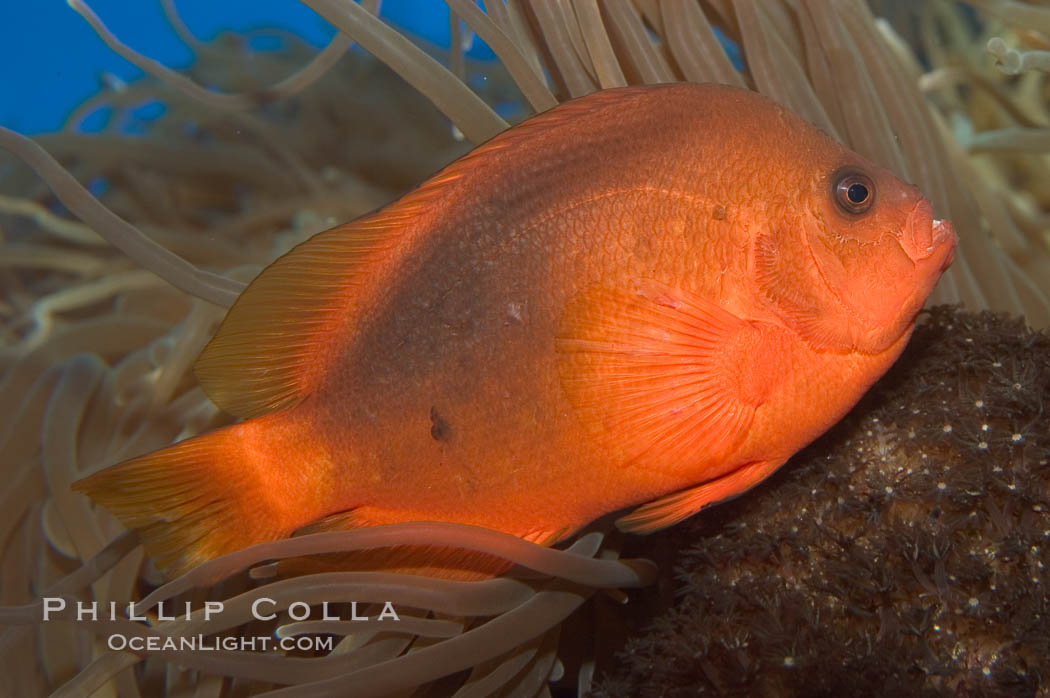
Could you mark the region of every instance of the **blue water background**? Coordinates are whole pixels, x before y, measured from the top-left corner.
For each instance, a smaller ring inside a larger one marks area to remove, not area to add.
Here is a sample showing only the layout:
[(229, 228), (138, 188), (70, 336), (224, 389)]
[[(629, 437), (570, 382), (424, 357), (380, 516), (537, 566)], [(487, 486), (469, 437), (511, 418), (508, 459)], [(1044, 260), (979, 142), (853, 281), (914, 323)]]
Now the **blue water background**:
[[(76, 107), (101, 89), (104, 74), (127, 82), (143, 77), (142, 71), (110, 50), (83, 19), (62, 0), (0, 0), (0, 125), (28, 134), (59, 130)], [(176, 0), (178, 12), (189, 29), (200, 41), (210, 41), (223, 31), (241, 34), (257, 29), (281, 28), (295, 34), (319, 49), (328, 43), (335, 31), (327, 22), (297, 0)], [(160, 0), (88, 0), (92, 9), (119, 39), (142, 54), (174, 69), (187, 68), (195, 58), (192, 51), (180, 38), (166, 18)], [(449, 44), (449, 12), (443, 0), (382, 0), (381, 16), (395, 27), (446, 48)], [(142, 123), (120, 125), (125, 132), (135, 133), (164, 111), (156, 102), (134, 114)], [(479, 39), (474, 39), (467, 53), (477, 60), (496, 60), (490, 49)], [(98, 130), (106, 126), (108, 114), (102, 109), (80, 124), (84, 130)], [(716, 30), (732, 61), (741, 68), (740, 50)], [(249, 47), (254, 50), (275, 50), (281, 43), (258, 39)]]
[[(65, 0), (0, 0), (0, 125), (28, 134), (58, 130), (75, 107), (99, 91), (103, 73), (128, 81), (141, 77), (143, 72), (111, 51)], [(282, 27), (320, 48), (327, 44), (335, 31), (327, 22), (296, 0), (177, 0), (176, 5), (186, 25), (199, 39), (207, 41), (224, 31), (244, 32), (259, 28)], [(192, 63), (193, 54), (168, 23), (159, 0), (88, 0), (91, 7), (118, 38), (140, 52), (174, 69), (184, 68)], [(439, 0), (387, 0), (381, 4), (381, 16), (397, 26), (445, 47), (449, 42), (448, 7)], [(492, 58), (489, 49), (478, 40), (469, 54), (477, 58)], [(260, 41), (254, 49), (272, 48)]]

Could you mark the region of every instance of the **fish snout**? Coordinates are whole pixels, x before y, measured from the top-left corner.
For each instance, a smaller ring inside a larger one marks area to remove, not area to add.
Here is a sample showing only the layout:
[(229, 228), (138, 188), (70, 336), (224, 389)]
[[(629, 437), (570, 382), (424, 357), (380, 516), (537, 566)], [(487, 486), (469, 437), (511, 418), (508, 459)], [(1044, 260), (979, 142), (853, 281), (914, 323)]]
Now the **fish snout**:
[(933, 257), (939, 258), (942, 264), (941, 270), (946, 269), (953, 259), (956, 237), (951, 223), (945, 220), (937, 220), (933, 219), (932, 206), (928, 200), (922, 199), (914, 207), (907, 217), (901, 241), (901, 245), (912, 261), (917, 263), (929, 260)]
[(939, 270), (942, 272), (948, 269), (954, 259), (954, 255), (957, 242), (957, 237), (953, 227), (949, 220), (932, 220), (932, 228), (933, 240), (932, 244), (934, 249), (943, 248), (943, 259)]

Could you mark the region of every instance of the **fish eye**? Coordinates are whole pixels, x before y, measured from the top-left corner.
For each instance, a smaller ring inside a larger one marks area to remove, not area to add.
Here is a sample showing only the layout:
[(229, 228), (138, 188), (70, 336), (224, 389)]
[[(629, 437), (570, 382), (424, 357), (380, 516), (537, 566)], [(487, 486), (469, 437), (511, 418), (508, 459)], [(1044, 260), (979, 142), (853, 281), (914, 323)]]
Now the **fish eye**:
[(834, 187), (834, 197), (837, 204), (844, 211), (851, 214), (861, 214), (870, 209), (874, 201), (875, 195), (875, 189), (873, 181), (865, 175), (858, 172), (851, 171), (840, 175), (836, 180)]

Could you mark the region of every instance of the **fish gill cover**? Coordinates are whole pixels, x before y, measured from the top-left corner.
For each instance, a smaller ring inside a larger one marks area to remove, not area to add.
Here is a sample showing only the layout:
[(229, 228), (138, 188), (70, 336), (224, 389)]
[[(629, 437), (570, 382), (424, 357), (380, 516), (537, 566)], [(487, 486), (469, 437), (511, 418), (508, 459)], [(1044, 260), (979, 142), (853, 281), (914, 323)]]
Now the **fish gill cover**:
[[(282, 51), (245, 51), (251, 36), (226, 34), (204, 43), (184, 26), (172, 1), (162, 4), (196, 61), (177, 73), (127, 49), (85, 3), (71, 2), (100, 35), (152, 77), (132, 82), (113, 80), (70, 115), (61, 131), (35, 138), (42, 151), (10, 131), (0, 131), (0, 144), (18, 156), (0, 161), (2, 310), (0, 461), (8, 485), (0, 494), (2, 684), (6, 693), (247, 694), (289, 686), (282, 694), (378, 695), (419, 686), (418, 695), (542, 695), (551, 678), (561, 693), (586, 692), (596, 657), (610, 651), (559, 631), (561, 620), (600, 589), (646, 582), (647, 568), (604, 560), (579, 570), (577, 552), (614, 558), (619, 542), (585, 537), (572, 553), (542, 552), (494, 538), (486, 543), (542, 573), (489, 588), (432, 588), (411, 579), (405, 604), (422, 610), (396, 632), (373, 625), (328, 625), (339, 650), (320, 655), (107, 650), (102, 639), (114, 632), (162, 637), (318, 633), (284, 615), (263, 623), (241, 609), (224, 628), (204, 621), (199, 605), (247, 590), (293, 601), (307, 593), (294, 582), (282, 598), (262, 567), (250, 578), (242, 569), (279, 556), (302, 554), (304, 539), (224, 563), (161, 593), (141, 550), (109, 515), (68, 490), (72, 481), (100, 467), (229, 422), (202, 394), (189, 368), (231, 301), (260, 268), (307, 236), (384, 204), (469, 148), (527, 114), (604, 87), (683, 80), (723, 82), (755, 89), (789, 107), (849, 146), (918, 185), (958, 230), (961, 248), (931, 301), (1017, 313), (1039, 328), (1050, 323), (1047, 52), (1050, 47), (1050, 11), (1033, 4), (988, 0), (977, 2), (682, 2), (485, 3), (453, 0), (452, 50), (421, 49), (373, 17), (375, 4), (312, 0), (304, 3), (339, 29), (323, 52), (287, 36)], [(987, 456), (956, 473), (975, 482), (945, 481), (947, 503), (978, 497), (978, 521), (918, 538), (912, 560), (899, 559), (903, 516), (925, 523), (937, 494), (920, 488), (899, 506), (868, 492), (845, 494), (828, 506), (877, 509), (864, 523), (914, 577), (899, 595), (854, 603), (847, 588), (839, 597), (887, 622), (887, 635), (906, 638), (895, 661), (872, 668), (867, 678), (940, 693), (1044, 690), (1045, 577), (1012, 575), (1013, 584), (980, 589), (1001, 561), (979, 559), (980, 546), (1007, 551), (1010, 570), (1046, 564), (1045, 552), (1025, 550), (1046, 496), (1045, 465), (1025, 459), (1046, 443), (1000, 416)], [(40, 623), (42, 596), (123, 604), (151, 593), (192, 601), (198, 614), (189, 620), (130, 620)], [(739, 689), (731, 674), (746, 662), (742, 681), (755, 680), (755, 660), (717, 649), (693, 665), (671, 667), (722, 691)], [(808, 694), (784, 660), (808, 662), (821, 643), (797, 647), (776, 634), (757, 650), (780, 670), (766, 680), (786, 695)], [(406, 580), (324, 578), (311, 602), (353, 593), (384, 600)], [(927, 618), (958, 615), (950, 630), (960, 637), (976, 628), (987, 641), (952, 653)], [(837, 637), (835, 621), (816, 621), (814, 597), (799, 597), (804, 637)], [(890, 392), (883, 410), (930, 412), (933, 392)], [(860, 553), (834, 558), (839, 579), (859, 579), (874, 562)], [(486, 40), (500, 61), (480, 64), (465, 58), (461, 46), (475, 33)], [(950, 340), (963, 325), (1000, 343), (1002, 327), (966, 318), (940, 326)], [(1044, 403), (1046, 377), (1037, 371), (1032, 401), (1006, 412), (1011, 420)], [(739, 536), (745, 553), (768, 539), (726, 519), (726, 535)], [(887, 477), (880, 458), (855, 463), (863, 483)], [(872, 426), (860, 416), (830, 439), (863, 438)], [(982, 429), (971, 409), (952, 432), (972, 440)], [(742, 632), (729, 615), (713, 632), (720, 647)], [(742, 51), (742, 71), (728, 59), (714, 29), (729, 37)], [(726, 571), (700, 566), (685, 581), (689, 590)], [(937, 563), (947, 535), (964, 572)], [(83, 120), (101, 109), (111, 114), (98, 132), (84, 132)], [(759, 628), (784, 622), (759, 606), (752, 614)], [(649, 668), (630, 661), (624, 681), (647, 680)], [(368, 542), (346, 535), (315, 543), (340, 548)], [(902, 485), (939, 489), (933, 470)], [(885, 454), (905, 470), (914, 452)], [(1026, 350), (1046, 352), (1044, 340), (1024, 340)], [(794, 470), (763, 486), (767, 498)], [(1006, 471), (1025, 489), (1013, 496)], [(67, 171), (102, 203), (76, 189)], [(761, 551), (740, 568), (767, 560)], [(145, 121), (139, 134), (121, 125)], [(928, 454), (948, 446), (934, 439)]]

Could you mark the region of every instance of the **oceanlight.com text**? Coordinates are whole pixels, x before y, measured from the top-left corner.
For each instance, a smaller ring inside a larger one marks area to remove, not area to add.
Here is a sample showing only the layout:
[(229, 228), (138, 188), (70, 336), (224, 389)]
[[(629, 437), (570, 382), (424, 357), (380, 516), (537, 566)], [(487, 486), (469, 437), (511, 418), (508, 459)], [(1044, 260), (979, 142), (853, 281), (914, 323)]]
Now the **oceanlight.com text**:
[(263, 652), (271, 650), (291, 651), (295, 650), (329, 652), (333, 650), (335, 637), (331, 636), (311, 636), (285, 637), (277, 638), (269, 636), (241, 637), (210, 637), (201, 635), (185, 637), (171, 637), (112, 634), (107, 638), (107, 645), (111, 650), (154, 651), (172, 650), (193, 651), (250, 651)]

